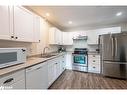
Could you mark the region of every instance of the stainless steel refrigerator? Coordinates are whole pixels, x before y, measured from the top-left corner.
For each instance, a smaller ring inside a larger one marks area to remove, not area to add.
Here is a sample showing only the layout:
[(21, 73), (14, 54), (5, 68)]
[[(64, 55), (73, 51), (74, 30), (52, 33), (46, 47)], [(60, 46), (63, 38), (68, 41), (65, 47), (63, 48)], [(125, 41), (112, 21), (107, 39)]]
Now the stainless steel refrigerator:
[(121, 33), (115, 34), (109, 34), (101, 35), (100, 38), (100, 51), (101, 55), (102, 69), (102, 73), (105, 77), (106, 76), (112, 77), (119, 78), (127, 79), (127, 33), (125, 32)]

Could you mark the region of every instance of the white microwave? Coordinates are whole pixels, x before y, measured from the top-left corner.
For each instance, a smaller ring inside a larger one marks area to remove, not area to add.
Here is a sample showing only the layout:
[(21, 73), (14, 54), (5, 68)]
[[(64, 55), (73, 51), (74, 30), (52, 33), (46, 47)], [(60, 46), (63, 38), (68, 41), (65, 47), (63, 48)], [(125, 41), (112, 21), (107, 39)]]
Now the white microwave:
[(26, 48), (0, 48), (0, 68), (2, 68), (14, 65), (22, 63), (25, 63), (26, 61)]

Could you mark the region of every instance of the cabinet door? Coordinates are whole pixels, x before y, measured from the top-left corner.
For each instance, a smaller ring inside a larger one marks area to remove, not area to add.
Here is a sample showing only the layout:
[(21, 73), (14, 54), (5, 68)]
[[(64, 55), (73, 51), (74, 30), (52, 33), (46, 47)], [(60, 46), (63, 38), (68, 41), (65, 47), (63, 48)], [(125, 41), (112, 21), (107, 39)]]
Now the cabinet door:
[(29, 12), (29, 11), (24, 8), (20, 7), (14, 7), (14, 31), (15, 35), (14, 35), (17, 41), (20, 41), (33, 42), (33, 14)]
[(72, 60), (73, 62), (72, 57), (72, 52), (71, 54), (70, 52), (66, 54), (66, 69), (72, 69)]
[(49, 86), (55, 81), (56, 77), (56, 63), (54, 59), (49, 61), (48, 62), (48, 86)]
[(13, 84), (9, 86), (12, 87), (14, 89), (25, 89), (25, 78), (20, 80), (19, 80)]
[(11, 39), (11, 34), (12, 34), (10, 30), (10, 26), (9, 28), (10, 23), (9, 18), (10, 20), (9, 15), (10, 15), (9, 8), (8, 6), (0, 6), (0, 39), (7, 39), (7, 40)]
[(62, 33), (63, 39), (63, 45), (73, 45), (73, 36), (72, 32), (64, 32)]
[(109, 28), (105, 28), (96, 30), (98, 31), (98, 35), (109, 34), (120, 33), (121, 31), (121, 27), (113, 27)]
[[(16, 72), (13, 72), (3, 76), (0, 76), (0, 86), (2, 86), (5, 87), (5, 89), (25, 89), (25, 70), (24, 69), (23, 70), (17, 71)], [(6, 88), (7, 87), (7, 88)], [(9, 87), (9, 88), (8, 87)]]
[(94, 30), (90, 30), (92, 31), (87, 31), (88, 40), (87, 41), (88, 44), (90, 45), (94, 44), (92, 45), (97, 44), (98, 44), (98, 32)]
[(26, 89), (46, 89), (48, 85), (47, 83), (48, 81), (47, 73), (47, 69), (46, 65), (48, 64), (45, 63), (41, 63), (43, 64), (36, 65), (27, 69), (26, 70)]
[(49, 44), (58, 44), (58, 43), (55, 37), (56, 31), (56, 29), (52, 27), (52, 28), (49, 29)]
[(58, 30), (54, 33), (56, 33), (55, 36), (56, 39), (55, 39), (58, 44), (60, 45), (64, 44), (63, 43), (62, 39), (63, 41), (62, 36), (62, 32), (61, 31), (57, 29)]
[(35, 15), (34, 18), (34, 42), (39, 42), (40, 40), (40, 20), (41, 18), (40, 17)]

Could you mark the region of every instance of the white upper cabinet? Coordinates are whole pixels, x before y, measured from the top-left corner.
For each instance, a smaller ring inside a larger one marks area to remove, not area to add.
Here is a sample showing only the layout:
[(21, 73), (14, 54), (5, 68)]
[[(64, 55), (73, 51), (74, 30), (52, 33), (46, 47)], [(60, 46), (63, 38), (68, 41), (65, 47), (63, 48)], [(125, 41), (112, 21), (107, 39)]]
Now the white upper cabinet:
[(99, 35), (108, 34), (120, 33), (121, 31), (121, 27), (112, 27), (110, 28), (104, 28), (100, 29), (92, 30), (87, 31), (87, 34), (88, 38), (87, 42), (89, 45), (93, 45), (98, 44), (98, 39)]
[(62, 32), (63, 40), (63, 45), (73, 45), (73, 36), (72, 32)]
[(121, 27), (113, 27), (109, 28), (98, 29), (95, 31), (98, 31), (98, 35), (107, 34), (108, 34), (121, 33)]
[(10, 20), (9, 16), (10, 14), (9, 7), (7, 6), (0, 6), (0, 39), (7, 39), (7, 40), (11, 39), (11, 34), (12, 34), (10, 30), (10, 23), (9, 18)]
[(90, 30), (92, 31), (87, 31), (87, 37), (88, 35), (87, 43), (90, 45), (98, 44), (98, 32), (95, 30)]
[(40, 42), (40, 29), (41, 25), (40, 24), (41, 17), (40, 17), (36, 15), (34, 17), (34, 42)]
[(0, 18), (1, 16), (0, 21), (0, 39), (7, 40), (19, 41), (28, 42), (39, 42), (40, 40), (40, 17), (33, 13), (23, 7), (9, 6), (0, 6)]
[(24, 41), (33, 42), (33, 32), (34, 34), (33, 30), (34, 24), (33, 25), (34, 21), (33, 23), (34, 19), (33, 14), (24, 8), (20, 7), (14, 7), (14, 31), (15, 35), (14, 35), (16, 40), (20, 41)]
[(49, 44), (53, 44), (62, 45), (62, 32), (58, 29), (54, 27), (51, 27), (49, 30)]

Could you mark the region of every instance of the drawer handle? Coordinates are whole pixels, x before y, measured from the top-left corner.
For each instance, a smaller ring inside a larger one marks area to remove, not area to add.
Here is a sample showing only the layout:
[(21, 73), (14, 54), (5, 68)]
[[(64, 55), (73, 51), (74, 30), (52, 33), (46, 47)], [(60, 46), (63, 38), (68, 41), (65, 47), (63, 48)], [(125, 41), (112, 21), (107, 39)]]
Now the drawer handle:
[(92, 56), (95, 57), (95, 55)]
[(57, 64), (59, 63), (54, 63)]
[(35, 69), (37, 70), (42, 68), (43, 67), (39, 67), (37, 68)]
[(92, 67), (95, 68), (97, 67)]
[(11, 82), (15, 79), (11, 78), (9, 79), (8, 79), (2, 84), (6, 84)]

